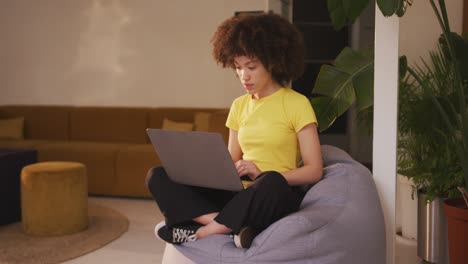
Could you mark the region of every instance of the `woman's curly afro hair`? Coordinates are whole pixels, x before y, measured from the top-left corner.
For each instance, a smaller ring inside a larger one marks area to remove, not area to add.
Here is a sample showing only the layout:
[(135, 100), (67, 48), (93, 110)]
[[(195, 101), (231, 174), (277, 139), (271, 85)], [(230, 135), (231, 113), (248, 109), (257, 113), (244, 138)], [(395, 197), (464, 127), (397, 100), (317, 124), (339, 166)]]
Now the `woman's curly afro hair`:
[(303, 74), (304, 68), (304, 57), (305, 49), (302, 35), (295, 26), (285, 19), (278, 15), (271, 13), (264, 13), (260, 14), (242, 15), (232, 17), (224, 21), (216, 30), (211, 41), (213, 45), (213, 55), (216, 62), (224, 67), (229, 67), (234, 68), (234, 58), (240, 56), (246, 56), (252, 58), (257, 58), (270, 73), (274, 81), (281, 85), (286, 85), (291, 81), (295, 80)]

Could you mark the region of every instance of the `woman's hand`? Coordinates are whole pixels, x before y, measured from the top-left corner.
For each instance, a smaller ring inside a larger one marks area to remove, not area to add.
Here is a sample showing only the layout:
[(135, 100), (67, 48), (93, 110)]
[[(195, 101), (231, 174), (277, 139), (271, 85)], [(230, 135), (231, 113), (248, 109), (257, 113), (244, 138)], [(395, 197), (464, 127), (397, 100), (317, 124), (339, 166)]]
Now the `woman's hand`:
[(250, 179), (255, 180), (256, 177), (262, 172), (256, 165), (256, 164), (251, 161), (243, 160), (238, 160), (235, 164), (235, 166), (239, 175), (239, 176), (248, 175)]

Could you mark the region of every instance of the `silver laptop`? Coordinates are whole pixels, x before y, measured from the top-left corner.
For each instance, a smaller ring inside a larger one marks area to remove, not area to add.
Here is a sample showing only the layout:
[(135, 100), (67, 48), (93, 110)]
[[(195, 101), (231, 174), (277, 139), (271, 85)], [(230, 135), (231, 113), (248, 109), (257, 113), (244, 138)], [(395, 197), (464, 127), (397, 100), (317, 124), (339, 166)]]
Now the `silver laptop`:
[(243, 185), (221, 134), (206, 132), (163, 130), (147, 128), (147, 133), (170, 179), (177, 183), (195, 186), (234, 191), (239, 191), (243, 189)]

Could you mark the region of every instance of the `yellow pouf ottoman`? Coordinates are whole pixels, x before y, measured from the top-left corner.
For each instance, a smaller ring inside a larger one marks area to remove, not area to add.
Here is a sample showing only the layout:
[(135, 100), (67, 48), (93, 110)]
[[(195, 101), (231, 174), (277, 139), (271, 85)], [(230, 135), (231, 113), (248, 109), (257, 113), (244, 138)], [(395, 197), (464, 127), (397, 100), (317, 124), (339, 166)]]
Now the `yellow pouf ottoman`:
[(26, 166), (22, 169), (21, 176), (21, 199), (22, 225), (24, 232), (31, 235), (44, 236), (54, 236), (70, 234), (78, 232), (87, 228), (88, 222), (88, 198), (86, 169), (85, 165), (75, 162), (60, 162), (40, 162)]

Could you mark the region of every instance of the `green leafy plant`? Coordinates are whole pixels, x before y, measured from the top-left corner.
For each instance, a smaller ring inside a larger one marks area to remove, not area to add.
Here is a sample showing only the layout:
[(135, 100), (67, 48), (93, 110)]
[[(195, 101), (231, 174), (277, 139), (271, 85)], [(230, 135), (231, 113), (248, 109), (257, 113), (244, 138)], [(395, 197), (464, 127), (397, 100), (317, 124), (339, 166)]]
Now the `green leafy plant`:
[[(347, 111), (351, 106), (356, 104), (358, 109), (358, 120), (363, 120), (363, 124), (367, 124), (372, 117), (373, 97), (373, 85), (374, 65), (373, 50), (354, 50), (346, 46), (336, 58), (332, 65), (325, 64), (321, 68), (312, 91), (313, 96), (311, 102), (316, 112), (319, 124), (319, 129), (322, 132), (329, 128), (337, 118)], [(361, 14), (371, 1), (369, 0), (327, 0), (328, 10), (335, 30), (341, 30), (347, 21), (353, 23)], [(386, 16), (390, 16), (396, 14), (402, 17), (408, 6), (412, 5), (412, 0), (378, 0), (377, 3), (382, 13)], [(406, 57), (400, 57), (400, 76), (405, 73), (407, 64)]]
[[(449, 156), (453, 153), (454, 161), (452, 168), (446, 167), (447, 172), (444, 182), (452, 181), (464, 197), (466, 205), (468, 206), (468, 160), (468, 106), (465, 94), (468, 92), (468, 82), (466, 70), (460, 66), (467, 65), (468, 42), (451, 31), (448, 19), (448, 16), (444, 0), (438, 0), (438, 7), (434, 0), (430, 0), (431, 5), (443, 32), (440, 41), (440, 47), (438, 53), (431, 53), (432, 67), (426, 64), (421, 68), (416, 68), (416, 70), (408, 69), (409, 73), (415, 80), (417, 84), (421, 89), (423, 94), (430, 99), (441, 118), (442, 126), (436, 127), (438, 132), (441, 134), (448, 151), (442, 153)], [(458, 168), (463, 177), (458, 181)]]
[[(455, 195), (456, 186), (463, 195), (468, 207), (468, 124), (468, 116), (466, 96), (468, 79), (468, 44), (463, 38), (451, 32), (444, 0), (438, 0), (438, 8), (433, 0), (429, 0), (443, 32), (439, 50), (430, 54), (430, 65), (423, 60), (423, 65), (408, 69), (410, 78), (402, 79), (406, 72), (406, 58), (400, 58), (400, 74), (403, 91), (400, 92), (400, 100), (408, 100), (404, 105), (400, 104), (400, 128), (404, 135), (400, 140), (400, 151), (405, 150), (399, 164), (402, 170), (411, 175), (419, 187), (424, 187), (430, 197)], [(359, 112), (372, 116), (373, 96), (373, 58), (366, 53), (346, 48), (338, 55), (333, 65), (322, 65), (312, 93), (319, 96), (311, 99), (320, 125), (320, 131), (324, 131), (341, 115), (356, 103)], [(340, 30), (347, 21), (353, 22), (363, 11), (370, 0), (328, 0), (329, 13), (335, 28)], [(385, 16), (396, 14), (401, 17), (411, 4), (413, 0), (377, 0), (378, 7)], [(420, 115), (412, 116), (413, 112)]]
[(328, 129), (335, 120), (350, 108), (353, 104), (357, 103), (359, 110), (363, 111), (373, 105), (373, 58), (372, 53), (368, 53), (355, 51), (350, 48), (344, 48), (335, 60), (334, 65), (323, 65), (317, 78), (313, 93), (320, 95), (311, 99), (311, 102), (317, 112), (317, 116), (321, 131)]
[[(432, 200), (436, 197), (454, 197), (458, 195), (457, 187), (462, 184), (461, 168), (457, 163), (457, 159), (453, 144), (449, 139), (449, 132), (439, 111), (434, 106), (433, 95), (439, 100), (448, 101), (454, 101), (452, 90), (446, 86), (451, 83), (452, 76), (450, 63), (445, 56), (440, 45), (437, 51), (430, 53), (428, 62), (422, 60), (422, 66), (408, 67), (408, 75), (400, 81), (399, 93), (398, 152), (398, 167), (399, 173), (406, 175), (413, 180), (417, 189), (425, 192), (427, 200)], [(448, 103), (444, 103), (444, 108), (448, 107)]]
[[(351, 106), (356, 105), (358, 112), (358, 118), (360, 124), (367, 125), (371, 122), (373, 115), (373, 89), (374, 67), (373, 50), (357, 51), (346, 46), (340, 53), (331, 66), (327, 64), (322, 66), (318, 75), (312, 92), (315, 96), (310, 99), (313, 106), (316, 112), (320, 131), (324, 131), (330, 127), (336, 119), (348, 110)], [(405, 76), (407, 68), (407, 60), (405, 56), (400, 56), (399, 63), (400, 76)]]

